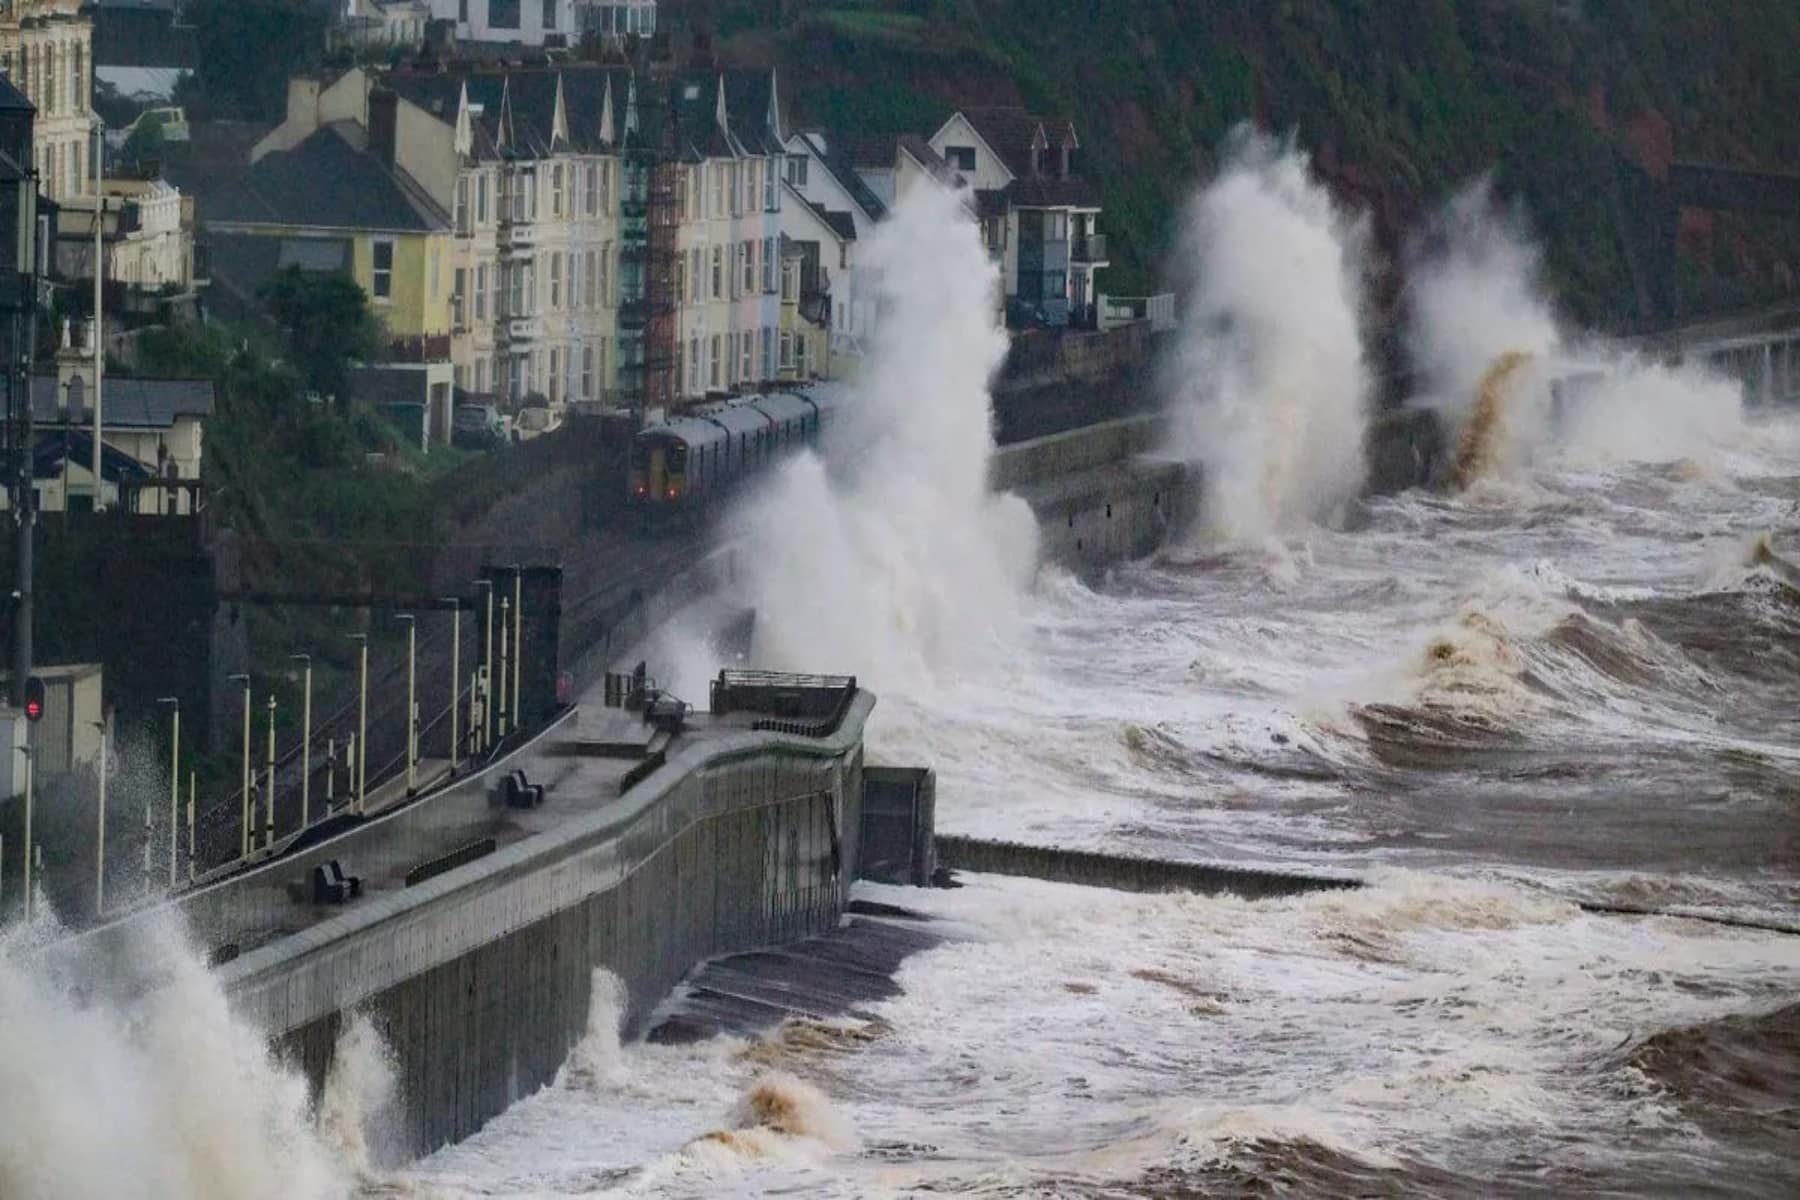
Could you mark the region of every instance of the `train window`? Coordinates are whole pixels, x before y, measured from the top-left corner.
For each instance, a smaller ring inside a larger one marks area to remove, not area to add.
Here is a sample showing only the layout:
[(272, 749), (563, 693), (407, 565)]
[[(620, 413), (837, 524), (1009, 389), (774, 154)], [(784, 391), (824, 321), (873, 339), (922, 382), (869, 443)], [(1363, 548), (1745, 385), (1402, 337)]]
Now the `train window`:
[(634, 468), (647, 469), (650, 459), (650, 445), (646, 439), (639, 438), (633, 440), (631, 454), (631, 464)]
[(675, 442), (670, 445), (668, 456), (668, 467), (671, 472), (679, 472), (685, 470), (687, 458), (687, 445), (682, 442)]

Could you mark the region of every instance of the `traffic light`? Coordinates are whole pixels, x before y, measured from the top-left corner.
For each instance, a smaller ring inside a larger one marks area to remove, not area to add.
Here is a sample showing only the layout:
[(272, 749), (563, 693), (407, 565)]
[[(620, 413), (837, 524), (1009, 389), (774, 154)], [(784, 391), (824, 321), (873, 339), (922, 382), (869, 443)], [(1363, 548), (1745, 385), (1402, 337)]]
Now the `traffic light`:
[(45, 712), (45, 685), (41, 678), (31, 675), (26, 681), (24, 696), (24, 712), (28, 721), (35, 722), (40, 720)]

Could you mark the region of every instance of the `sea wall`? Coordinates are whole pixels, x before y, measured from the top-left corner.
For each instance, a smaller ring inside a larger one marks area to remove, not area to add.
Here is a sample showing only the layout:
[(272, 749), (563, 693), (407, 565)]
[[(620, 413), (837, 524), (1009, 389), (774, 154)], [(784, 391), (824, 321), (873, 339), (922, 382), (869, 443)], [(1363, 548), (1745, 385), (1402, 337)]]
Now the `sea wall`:
[[(995, 490), (1013, 492), (1030, 503), (1039, 520), (1042, 558), (1074, 571), (1090, 571), (1150, 554), (1198, 515), (1205, 480), (1200, 464), (1183, 462), (1167, 453), (1167, 419), (1159, 414), (1138, 414), (1005, 445), (994, 451), (989, 478)], [(1413, 408), (1380, 413), (1370, 424), (1364, 447), (1368, 465), (1366, 491), (1384, 495), (1432, 482), (1446, 453), (1437, 414)]]
[(1150, 859), (938, 834), (936, 841), (937, 865), (950, 870), (1032, 877), (1046, 880), (1138, 892), (1188, 891), (1204, 894), (1232, 894), (1248, 899), (1261, 899), (1362, 886), (1359, 880), (1347, 877), (1242, 868), (1213, 864)]
[[(425, 861), (466, 836), (477, 818), (493, 821), (495, 774), (522, 764), (532, 779), (556, 785), (556, 761), (577, 762), (551, 732), (532, 750), (408, 809), (178, 902), (199, 938), (225, 960), (218, 973), (234, 1007), (322, 1089), (343, 1022), (353, 1012), (366, 1014), (387, 1043), (402, 1087), (395, 1150), (416, 1155), (467, 1136), (515, 1101), (551, 1081), (587, 1025), (594, 968), (611, 970), (625, 985), (628, 1033), (641, 1029), (651, 1009), (686, 972), (706, 958), (805, 937), (836, 925), (858, 859), (862, 790), (861, 732), (874, 698), (858, 692), (837, 732), (817, 740), (768, 732), (716, 730), (692, 741), (620, 797), (594, 796), (592, 807), (443, 874), (357, 899), (314, 925), (304, 922), (311, 865), (334, 857), (355, 874)], [(75, 955), (129, 961), (146, 915), (79, 938)], [(262, 944), (221, 947), (220, 939), (248, 936), (264, 936)]]
[(1084, 573), (1152, 553), (1192, 517), (1200, 500), (1200, 468), (1156, 454), (1152, 449), (1163, 441), (1164, 420), (1159, 416), (1142, 414), (1007, 445), (994, 452), (990, 477), (995, 490), (1012, 492), (1029, 502), (1038, 519), (1041, 559)]

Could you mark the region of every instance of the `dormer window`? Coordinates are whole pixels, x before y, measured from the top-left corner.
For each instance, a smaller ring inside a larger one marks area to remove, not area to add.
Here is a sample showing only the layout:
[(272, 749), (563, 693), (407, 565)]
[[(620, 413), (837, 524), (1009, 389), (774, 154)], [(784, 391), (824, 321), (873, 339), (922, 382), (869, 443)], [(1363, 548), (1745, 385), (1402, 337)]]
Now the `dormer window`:
[(944, 152), (944, 156), (949, 165), (960, 171), (973, 173), (976, 168), (976, 156), (974, 146), (947, 146)]

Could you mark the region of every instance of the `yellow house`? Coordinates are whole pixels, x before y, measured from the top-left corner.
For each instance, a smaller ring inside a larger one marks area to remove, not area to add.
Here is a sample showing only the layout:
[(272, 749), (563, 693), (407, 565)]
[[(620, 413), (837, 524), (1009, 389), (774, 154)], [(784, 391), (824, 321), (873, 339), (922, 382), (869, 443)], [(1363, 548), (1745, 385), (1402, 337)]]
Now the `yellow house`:
[[(362, 127), (339, 121), (318, 130), (292, 148), (263, 155), (242, 179), (209, 203), (206, 217), (209, 236), (227, 243), (219, 265), (239, 277), (225, 281), (252, 295), (266, 276), (291, 265), (307, 271), (346, 271), (360, 285), (394, 342), (394, 357), (407, 363), (448, 359), (448, 339), (452, 328), (451, 219), (409, 175), (368, 144)], [(250, 249), (232, 244), (247, 237), (267, 244)]]

